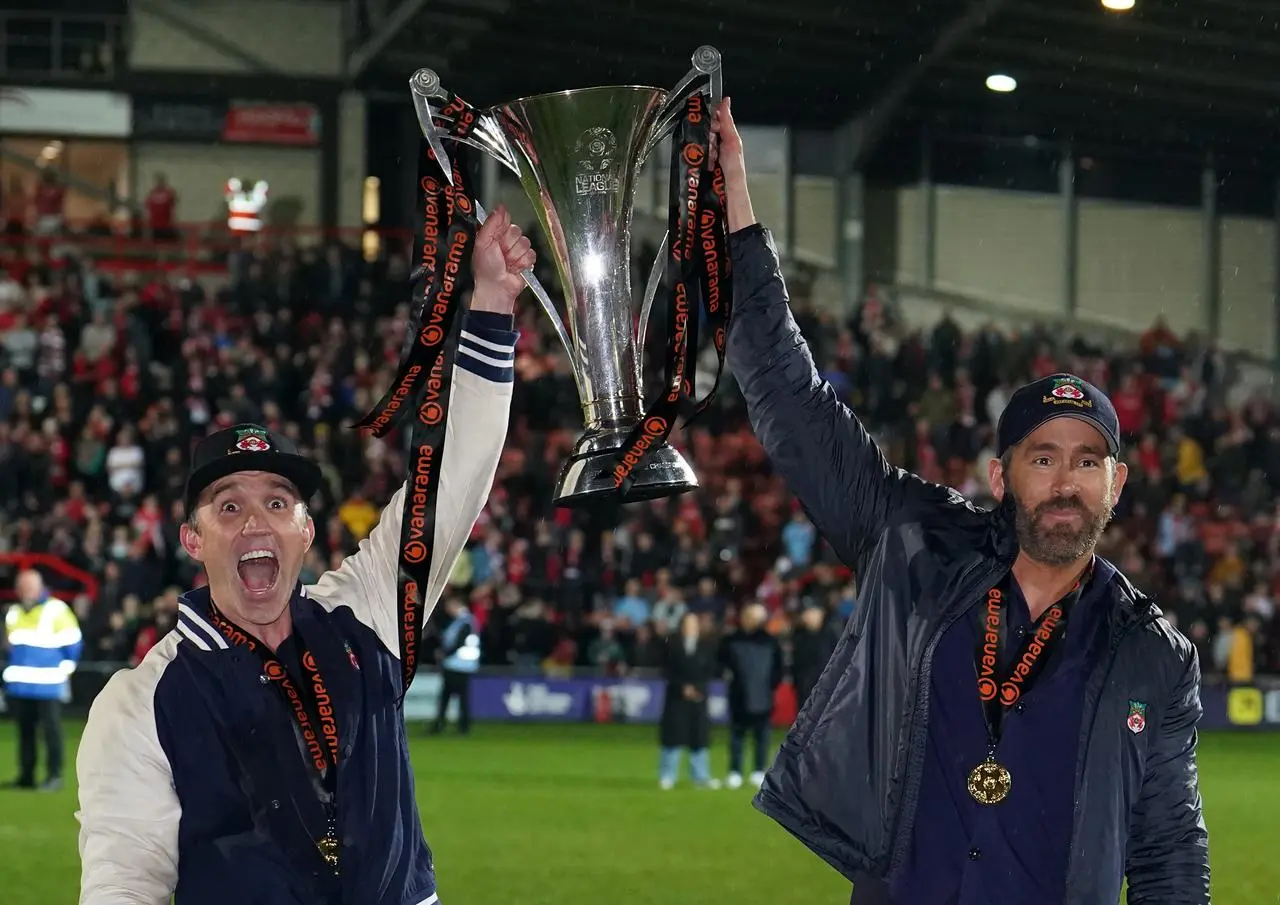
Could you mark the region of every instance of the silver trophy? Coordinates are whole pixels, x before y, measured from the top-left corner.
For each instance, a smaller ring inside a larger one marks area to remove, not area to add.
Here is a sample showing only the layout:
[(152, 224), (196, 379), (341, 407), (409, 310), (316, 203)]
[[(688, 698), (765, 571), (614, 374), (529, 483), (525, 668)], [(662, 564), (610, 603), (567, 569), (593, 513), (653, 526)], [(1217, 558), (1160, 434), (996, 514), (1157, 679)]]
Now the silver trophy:
[[(705, 91), (712, 111), (723, 96), (720, 53), (707, 45), (694, 52), (691, 69), (672, 91), (640, 86), (594, 87), (533, 96), (486, 109), (462, 142), (490, 154), (519, 178), (550, 248), (566, 298), (566, 318), (562, 320), (553, 301), (530, 270), (522, 274), (552, 322), (568, 354), (586, 426), (559, 473), (553, 497), (557, 506), (575, 506), (615, 492), (613, 466), (629, 434), (644, 416), (642, 394), (643, 342), (653, 299), (660, 284), (669, 236), (664, 239), (639, 308), (638, 327), (630, 276), (630, 244), (636, 178), (648, 156), (676, 126), (690, 97)], [(666, 443), (650, 451), (633, 473), (627, 501), (654, 499), (683, 493), (699, 486), (695, 473), (679, 452)], [(436, 126), (436, 119), (451, 123), (451, 108), (440, 103), (445, 97), (436, 72), (422, 68), (410, 78), (411, 93), (423, 133), (446, 174), (452, 169), (441, 139), (452, 137)], [(485, 210), (477, 203), (480, 221)]]

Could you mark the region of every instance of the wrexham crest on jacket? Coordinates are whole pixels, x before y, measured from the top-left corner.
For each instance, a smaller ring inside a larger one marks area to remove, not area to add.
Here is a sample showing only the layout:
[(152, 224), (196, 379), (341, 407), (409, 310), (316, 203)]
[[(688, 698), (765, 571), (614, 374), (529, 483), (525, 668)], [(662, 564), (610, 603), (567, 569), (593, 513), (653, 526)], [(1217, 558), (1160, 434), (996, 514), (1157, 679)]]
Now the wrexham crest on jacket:
[(1054, 405), (1071, 405), (1081, 408), (1092, 408), (1093, 402), (1087, 398), (1081, 381), (1072, 377), (1054, 378), (1054, 385), (1047, 396), (1042, 397), (1042, 403)]
[(262, 452), (269, 451), (271, 447), (268, 441), (266, 432), (258, 429), (237, 429), (236, 433), (237, 439), (235, 446), (236, 450), (246, 452)]
[(1141, 733), (1146, 728), (1146, 717), (1147, 703), (1140, 701), (1130, 700), (1127, 721), (1127, 725), (1131, 732), (1135, 734)]

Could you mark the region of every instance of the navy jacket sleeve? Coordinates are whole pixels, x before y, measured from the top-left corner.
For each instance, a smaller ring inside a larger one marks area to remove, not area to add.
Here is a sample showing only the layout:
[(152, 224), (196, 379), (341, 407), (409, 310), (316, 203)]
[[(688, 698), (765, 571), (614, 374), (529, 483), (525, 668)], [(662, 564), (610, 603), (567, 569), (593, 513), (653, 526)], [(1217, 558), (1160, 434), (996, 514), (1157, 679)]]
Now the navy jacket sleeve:
[(1210, 901), (1210, 875), (1207, 828), (1203, 818), (1195, 753), (1197, 742), (1196, 725), (1202, 712), (1200, 700), (1200, 670), (1195, 647), (1183, 640), (1183, 670), (1161, 720), (1160, 731), (1149, 754), (1139, 799), (1133, 811), (1126, 867), (1129, 905), (1207, 905)]
[(807, 344), (791, 314), (776, 249), (769, 232), (757, 223), (730, 235), (734, 280), (735, 306), (728, 335), (727, 362), (744, 396), (753, 430), (770, 459), (824, 537), (846, 564), (852, 566), (875, 542), (898, 510), (930, 499), (945, 503), (951, 492), (892, 466), (852, 411), (838, 399), (831, 385), (820, 377)]

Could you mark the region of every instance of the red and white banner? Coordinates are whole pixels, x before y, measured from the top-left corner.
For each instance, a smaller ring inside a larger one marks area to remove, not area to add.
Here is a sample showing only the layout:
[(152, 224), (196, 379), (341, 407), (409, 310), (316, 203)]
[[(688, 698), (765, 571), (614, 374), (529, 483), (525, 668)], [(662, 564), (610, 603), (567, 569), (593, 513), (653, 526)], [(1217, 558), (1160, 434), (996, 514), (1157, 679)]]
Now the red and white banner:
[(227, 110), (221, 139), (227, 142), (306, 146), (319, 145), (322, 121), (318, 109), (311, 104), (281, 104), (232, 102)]

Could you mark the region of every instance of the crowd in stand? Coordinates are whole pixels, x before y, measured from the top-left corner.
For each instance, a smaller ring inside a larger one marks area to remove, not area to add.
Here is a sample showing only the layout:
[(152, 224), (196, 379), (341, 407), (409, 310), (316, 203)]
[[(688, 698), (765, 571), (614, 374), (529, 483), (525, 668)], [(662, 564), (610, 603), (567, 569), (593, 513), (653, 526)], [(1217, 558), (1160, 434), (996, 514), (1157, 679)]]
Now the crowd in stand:
[[(351, 428), (392, 378), (409, 316), (406, 256), (392, 248), (371, 264), (343, 245), (300, 250), (287, 241), (253, 240), (230, 256), (227, 280), (217, 286), (172, 273), (103, 272), (70, 241), (15, 238), (0, 250), (0, 566), (12, 571), (13, 553), (45, 553), (71, 568), (45, 571), (51, 585), (72, 597), (87, 633), (86, 660), (135, 663), (173, 624), (179, 593), (203, 580), (177, 540), (187, 459), (196, 439), (217, 427), (253, 420), (290, 435), (323, 466), (326, 482), (311, 506), (319, 531), (301, 577), (308, 582), (339, 561), (369, 532), (406, 467), (399, 443), (368, 439)], [(1101, 548), (1199, 644), (1205, 671), (1245, 682), (1257, 671), (1280, 671), (1280, 412), (1262, 398), (1228, 406), (1232, 374), (1225, 356), (1156, 324), (1129, 351), (995, 326), (964, 334), (949, 317), (924, 333), (903, 323), (890, 299), (874, 288), (848, 321), (811, 308), (797, 292), (792, 304), (824, 375), (871, 429), (892, 461), (982, 502), (994, 423), (1012, 387), (1031, 377), (1069, 369), (1110, 389), (1121, 420), (1132, 476)], [(836, 633), (855, 605), (856, 577), (835, 560), (764, 457), (728, 374), (712, 409), (672, 436), (703, 480), (695, 494), (582, 514), (551, 507), (551, 484), (582, 422), (567, 359), (534, 302), (523, 306), (510, 434), (492, 495), (453, 574), (449, 593), (463, 596), (481, 621), (485, 663), (548, 671), (594, 668), (617, 672), (657, 666), (661, 639), (688, 610), (720, 629), (752, 600), (769, 607), (772, 631), (786, 635), (808, 606), (824, 612), (827, 632)], [(708, 389), (716, 358), (704, 354), (698, 395)], [(555, 282), (544, 253), (539, 264), (546, 285)]]

